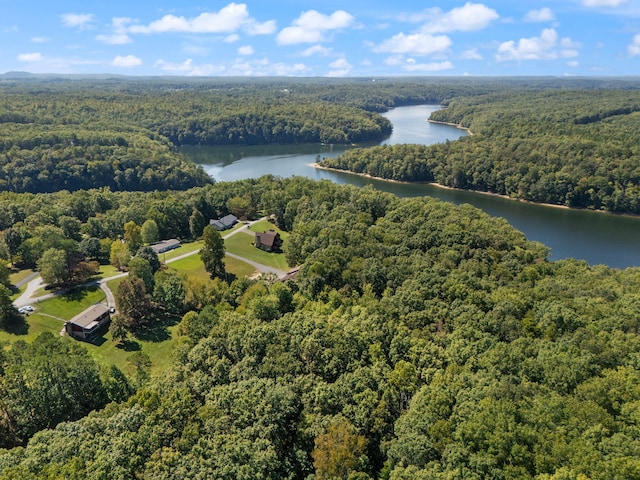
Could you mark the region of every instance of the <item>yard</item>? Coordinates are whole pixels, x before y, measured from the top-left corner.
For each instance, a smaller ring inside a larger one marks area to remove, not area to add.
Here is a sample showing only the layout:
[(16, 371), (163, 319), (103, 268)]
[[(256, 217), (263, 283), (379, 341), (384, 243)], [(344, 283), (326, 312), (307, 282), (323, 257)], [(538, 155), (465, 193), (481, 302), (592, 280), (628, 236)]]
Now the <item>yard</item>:
[(289, 268), (283, 253), (277, 253), (267, 252), (257, 248), (253, 245), (254, 235), (240, 232), (224, 240), (226, 251), (263, 265), (270, 266), (286, 272)]

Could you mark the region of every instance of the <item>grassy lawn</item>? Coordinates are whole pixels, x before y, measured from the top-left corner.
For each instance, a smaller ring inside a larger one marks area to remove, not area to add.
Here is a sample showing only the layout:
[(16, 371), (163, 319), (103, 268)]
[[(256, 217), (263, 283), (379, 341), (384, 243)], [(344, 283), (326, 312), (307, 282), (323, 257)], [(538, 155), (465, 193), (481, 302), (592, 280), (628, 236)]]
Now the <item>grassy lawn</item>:
[(98, 270), (97, 277), (100, 278), (108, 278), (118, 274), (123, 273), (120, 271), (112, 265), (108, 264), (110, 265), (100, 265), (99, 272)]
[(226, 271), (234, 275), (238, 278), (247, 277), (253, 275), (256, 271), (254, 267), (247, 263), (237, 259), (228, 256), (224, 258), (225, 267)]
[(258, 263), (276, 268), (285, 271), (289, 268), (287, 264), (283, 253), (272, 253), (261, 250), (253, 246), (254, 237), (241, 232), (225, 240), (225, 249), (229, 252), (253, 261)]
[(161, 262), (165, 262), (174, 258), (181, 255), (195, 251), (197, 251), (201, 249), (204, 244), (200, 241), (196, 241), (194, 242), (181, 244), (181, 246), (173, 250), (160, 254), (159, 253), (159, 258)]
[(172, 363), (172, 353), (175, 342), (175, 331), (178, 325), (172, 325), (162, 329), (162, 335), (167, 337), (160, 341), (156, 341), (131, 337), (124, 347), (115, 344), (112, 340), (111, 333), (107, 331), (102, 337), (98, 337), (93, 343), (83, 342), (83, 345), (86, 347), (93, 358), (100, 363), (108, 365), (112, 364), (115, 365), (132, 378), (134, 373), (135, 368), (128, 362), (129, 357), (136, 352), (142, 352), (149, 356), (151, 363), (151, 375), (159, 375), (169, 367)]
[(94, 304), (105, 300), (105, 294), (99, 287), (95, 286), (87, 288), (80, 288), (75, 290), (35, 304), (36, 312), (42, 314), (54, 316), (65, 320), (69, 320), (90, 306)]
[(26, 269), (24, 270), (12, 270), (9, 276), (9, 280), (11, 284), (15, 285), (16, 284), (20, 281), (26, 278), (34, 272), (32, 269)]
[(284, 240), (289, 237), (289, 233), (282, 230), (277, 227), (272, 223), (267, 220), (262, 220), (253, 224), (249, 228), (252, 232), (259, 233), (264, 232), (269, 230), (273, 230), (279, 233), (281, 238)]
[(43, 332), (50, 332), (57, 336), (64, 325), (62, 321), (36, 313), (31, 313), (28, 317), (23, 316), (24, 321), (16, 325), (12, 325), (6, 329), (0, 330), (0, 342), (12, 343), (18, 340), (23, 340), (27, 342), (31, 342)]
[[(210, 278), (209, 274), (205, 269), (199, 256), (200, 255), (195, 254), (168, 264), (169, 267), (174, 269), (181, 273), (206, 279)], [(239, 278), (251, 276), (256, 271), (254, 267), (243, 261), (229, 257), (224, 258), (225, 270)]]
[(186, 275), (205, 278), (209, 278), (209, 274), (207, 273), (201, 260), (199, 254), (195, 254), (168, 264), (168, 267), (176, 270), (181, 273), (188, 274)]

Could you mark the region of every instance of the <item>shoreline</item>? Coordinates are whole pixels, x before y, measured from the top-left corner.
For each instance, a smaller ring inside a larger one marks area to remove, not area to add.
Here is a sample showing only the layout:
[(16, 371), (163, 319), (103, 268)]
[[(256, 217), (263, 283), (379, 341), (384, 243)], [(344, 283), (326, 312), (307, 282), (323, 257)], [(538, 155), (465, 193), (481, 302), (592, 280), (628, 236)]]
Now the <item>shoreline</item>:
[(451, 122), (436, 121), (429, 118), (429, 119), (426, 120), (431, 123), (443, 125), (451, 126), (464, 131), (470, 136), (473, 136), (474, 134), (469, 128), (461, 126), (462, 125)]
[(403, 181), (373, 176), (365, 173), (361, 173), (324, 166), (317, 163), (312, 163), (311, 166), (317, 169), (342, 173), (346, 173), (384, 182), (412, 185), (430, 185), (441, 189), (465, 192), (469, 192), (501, 198), (507, 200), (524, 203), (537, 206), (548, 207), (573, 211), (580, 211), (633, 218), (640, 218), (640, 215), (636, 215), (628, 213), (619, 213), (602, 210), (595, 210), (569, 207), (564, 205), (541, 203), (523, 199), (511, 197), (510, 196), (491, 192), (469, 189), (464, 189), (452, 187), (435, 182), (419, 182)]

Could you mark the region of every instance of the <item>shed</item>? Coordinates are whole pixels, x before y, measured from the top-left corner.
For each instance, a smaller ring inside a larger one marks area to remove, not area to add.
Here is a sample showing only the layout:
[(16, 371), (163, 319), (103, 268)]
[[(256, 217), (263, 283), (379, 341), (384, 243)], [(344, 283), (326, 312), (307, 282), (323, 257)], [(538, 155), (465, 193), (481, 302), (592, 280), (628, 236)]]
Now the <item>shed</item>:
[(110, 311), (108, 306), (102, 303), (98, 303), (90, 307), (66, 322), (64, 326), (66, 333), (76, 338), (87, 340), (95, 336), (99, 329), (110, 321)]

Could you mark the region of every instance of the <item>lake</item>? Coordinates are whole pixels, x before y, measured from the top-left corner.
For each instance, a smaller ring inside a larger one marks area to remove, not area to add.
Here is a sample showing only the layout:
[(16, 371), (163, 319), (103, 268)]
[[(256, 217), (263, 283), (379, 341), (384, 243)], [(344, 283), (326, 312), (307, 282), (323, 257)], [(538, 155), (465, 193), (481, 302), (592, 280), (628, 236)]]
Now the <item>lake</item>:
[[(552, 260), (571, 257), (585, 260), (591, 264), (603, 264), (618, 268), (640, 266), (640, 218), (606, 214), (598, 212), (557, 208), (515, 201), (496, 196), (473, 192), (445, 189), (433, 185), (417, 184), (401, 184), (372, 179), (342, 172), (319, 170), (312, 166), (317, 157), (335, 157), (344, 151), (344, 147), (324, 145), (269, 145), (265, 146), (234, 146), (226, 147), (198, 146), (182, 147), (182, 151), (199, 164), (217, 181), (231, 181), (271, 174), (284, 177), (299, 175), (314, 179), (326, 179), (339, 183), (360, 186), (371, 185), (377, 189), (395, 194), (401, 197), (430, 196), (458, 204), (467, 203), (475, 206), (494, 216), (503, 217), (515, 227), (524, 232), (528, 239), (538, 241), (550, 247)], [(446, 125), (434, 124), (427, 121), (429, 114), (440, 107), (432, 105), (397, 107), (384, 115), (393, 123), (394, 131), (382, 144), (415, 143), (430, 144), (453, 140), (465, 135), (464, 131)]]

